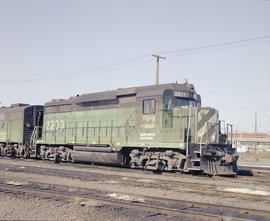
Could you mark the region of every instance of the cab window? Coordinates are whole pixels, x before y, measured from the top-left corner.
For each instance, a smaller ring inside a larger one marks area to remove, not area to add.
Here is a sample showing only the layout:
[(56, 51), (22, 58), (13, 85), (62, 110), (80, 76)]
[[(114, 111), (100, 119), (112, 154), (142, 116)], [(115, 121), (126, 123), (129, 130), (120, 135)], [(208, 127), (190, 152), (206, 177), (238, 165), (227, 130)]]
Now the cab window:
[(196, 102), (192, 100), (188, 99), (175, 97), (174, 100), (173, 104), (178, 107), (179, 106), (183, 106), (194, 107), (196, 106)]
[(149, 100), (144, 100), (143, 103), (143, 114), (151, 114), (155, 113), (155, 109), (156, 103), (154, 99), (147, 99)]

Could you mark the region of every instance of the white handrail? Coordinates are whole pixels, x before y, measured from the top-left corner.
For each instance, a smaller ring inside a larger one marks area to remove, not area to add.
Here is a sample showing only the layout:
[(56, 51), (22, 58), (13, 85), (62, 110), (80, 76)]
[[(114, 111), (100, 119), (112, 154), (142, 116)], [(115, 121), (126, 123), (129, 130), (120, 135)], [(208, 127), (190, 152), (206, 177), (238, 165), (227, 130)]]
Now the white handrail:
[(191, 111), (191, 107), (190, 109), (189, 114), (188, 127), (187, 136), (186, 147), (187, 145), (186, 150), (186, 156), (188, 156), (188, 150), (189, 136), (190, 123)]
[(202, 156), (202, 151), (201, 147), (202, 139), (205, 131), (206, 123), (203, 128), (202, 136), (200, 138), (200, 156)]

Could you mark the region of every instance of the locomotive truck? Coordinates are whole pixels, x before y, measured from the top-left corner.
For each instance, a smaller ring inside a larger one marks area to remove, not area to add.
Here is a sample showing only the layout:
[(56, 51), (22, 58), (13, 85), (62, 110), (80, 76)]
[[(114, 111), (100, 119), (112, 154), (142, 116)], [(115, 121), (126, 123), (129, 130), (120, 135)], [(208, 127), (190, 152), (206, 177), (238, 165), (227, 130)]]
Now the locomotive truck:
[(208, 107), (201, 107), (201, 97), (196, 92), (193, 85), (186, 82), (182, 84), (175, 83), (126, 88), (121, 88), (116, 90), (72, 96), (68, 99), (54, 99), (43, 106), (19, 104), (0, 109), (0, 142), (1, 154), (16, 157), (32, 157), (49, 160), (106, 164), (160, 171), (199, 172), (211, 175), (235, 175), (237, 171), (237, 162), (238, 156), (233, 148), (226, 134), (221, 132), (221, 123), (216, 109)]

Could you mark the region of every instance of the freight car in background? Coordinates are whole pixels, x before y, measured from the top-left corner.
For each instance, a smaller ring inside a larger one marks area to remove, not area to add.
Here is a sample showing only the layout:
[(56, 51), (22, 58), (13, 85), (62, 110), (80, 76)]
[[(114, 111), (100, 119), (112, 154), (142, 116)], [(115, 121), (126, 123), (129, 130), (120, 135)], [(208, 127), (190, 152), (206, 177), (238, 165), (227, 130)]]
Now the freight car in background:
[[(44, 105), (44, 117), (42, 111), (35, 112), (36, 118), (43, 119), (43, 124), (38, 123), (32, 124), (32, 135), (29, 142), (19, 141), (24, 145), (25, 155), (29, 155), (43, 159), (51, 159), (57, 161), (88, 162), (110, 164), (163, 171), (182, 171), (186, 172), (199, 171), (209, 174), (232, 175), (237, 173), (237, 161), (238, 157), (228, 140), (226, 135), (221, 133), (217, 110), (207, 107), (201, 107), (201, 97), (196, 92), (193, 85), (186, 82), (182, 84), (175, 83), (119, 89), (111, 91), (79, 95), (65, 99), (55, 99)], [(12, 146), (11, 142), (2, 143), (2, 149)], [(13, 146), (17, 145), (15, 141)], [(12, 155), (20, 155), (18, 153)]]
[[(31, 138), (34, 128), (41, 127), (43, 123), (43, 111), (44, 107), (40, 105), (35, 105), (31, 106), (27, 104), (20, 103), (14, 104), (9, 107), (4, 107), (0, 108), (0, 155), (5, 155), (14, 157), (19, 156), (29, 156), (30, 150), (30, 146)], [(41, 130), (38, 131), (38, 136), (41, 136)]]

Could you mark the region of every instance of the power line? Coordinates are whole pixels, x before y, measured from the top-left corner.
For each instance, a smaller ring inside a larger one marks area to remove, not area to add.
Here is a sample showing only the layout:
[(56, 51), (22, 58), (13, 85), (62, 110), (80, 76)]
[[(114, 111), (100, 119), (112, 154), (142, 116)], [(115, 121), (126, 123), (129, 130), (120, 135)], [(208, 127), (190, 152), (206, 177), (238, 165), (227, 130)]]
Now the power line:
[[(116, 67), (119, 67), (119, 69), (123, 68), (123, 65), (126, 64), (132, 65), (137, 64), (136, 61), (140, 61), (150, 56), (149, 55), (145, 55), (143, 56), (142, 56), (114, 63), (102, 66), (96, 67), (97, 68), (88, 69), (80, 71), (63, 74), (60, 74), (52, 76), (41, 77), (28, 79), (14, 80), (4, 81), (0, 81), (0, 83), (16, 83), (31, 82), (44, 80), (57, 79), (55, 80), (59, 79), (68, 78), (74, 76), (79, 76), (83, 74), (95, 73), (99, 72), (98, 73), (104, 70), (104, 72), (109, 71), (111, 69), (115, 70)], [(149, 59), (148, 59), (147, 62), (151, 60)]]
[(238, 48), (251, 46), (256, 45), (262, 44), (266, 44), (270, 43), (270, 39), (269, 41), (259, 42), (253, 42), (246, 44), (236, 45), (227, 47), (219, 48), (214, 48), (202, 49), (202, 50), (187, 52), (189, 51), (182, 52), (182, 53), (180, 52), (176, 54), (171, 55), (168, 57), (174, 57), (190, 55), (199, 54), (207, 53), (211, 52), (220, 51), (224, 51), (226, 50)]
[(230, 46), (240, 44), (257, 41), (262, 40), (270, 39), (270, 35), (265, 35), (267, 36), (263, 36), (254, 38), (245, 39), (234, 41), (224, 42), (216, 44), (213, 44), (202, 46), (193, 47), (189, 48), (179, 49), (175, 50), (163, 51), (158, 52), (158, 53), (163, 54), (173, 54), (178, 53), (195, 51), (212, 48), (222, 47), (226, 46)]
[[(124, 69), (130, 67), (130, 64), (126, 64), (128, 65), (123, 65), (121, 66), (108, 69), (94, 71), (92, 72), (84, 72), (80, 73), (75, 76), (76, 75), (72, 75), (63, 77), (58, 77), (53, 80), (56, 80), (69, 79), (80, 77), (92, 76), (105, 73), (118, 70)], [(136, 65), (144, 63), (147, 63), (153, 60), (147, 59), (149, 60), (144, 60), (139, 62), (133, 63), (132, 64), (132, 65)]]
[[(134, 62), (134, 61), (139, 60), (144, 58), (149, 57), (149, 55), (145, 55), (138, 58), (130, 59), (123, 62), (118, 62), (118, 64), (124, 64), (126, 61), (131, 62), (133, 61), (132, 63), (124, 65), (125, 66), (114, 67), (114, 65), (107, 65), (107, 67), (112, 67), (111, 69), (105, 70), (95, 71), (91, 73), (83, 71), (77, 74), (76, 75), (76, 76), (64, 77), (60, 76), (62, 78), (58, 78), (55, 80), (59, 80), (65, 78), (76, 77), (83, 76), (88, 75), (86, 76), (92, 75), (90, 76), (94, 75), (122, 69), (126, 68), (132, 65), (136, 65), (149, 62), (153, 60), (151, 59), (149, 59), (143, 60), (139, 62)], [(270, 43), (270, 39), (269, 41), (261, 42), (252, 42), (247, 44), (232, 46), (224, 48), (212, 49), (200, 51), (193, 51), (193, 48), (191, 48), (191, 50), (192, 52), (181, 54), (182, 55), (188, 55), (199, 54), (208, 52), (226, 50), (241, 47), (243, 47), (260, 44), (266, 43)], [(170, 57), (180, 56), (177, 54), (175, 55), (171, 55)], [(69, 75), (74, 75), (72, 74), (71, 74)]]
[[(150, 57), (150, 53), (149, 55), (145, 55), (138, 57), (133, 58), (106, 65), (80, 71), (50, 76), (46, 76), (42, 77), (27, 79), (14, 80), (0, 81), (0, 83), (20, 83), (40, 81), (46, 80), (50, 80), (52, 79), (57, 80), (69, 78), (78, 77), (85, 75), (94, 75), (107, 72), (121, 69), (126, 68), (132, 65), (135, 65), (152, 61), (152, 59), (145, 59)], [(157, 53), (170, 55), (170, 57), (185, 55), (199, 54), (202, 53), (216, 51), (231, 49), (240, 47), (244, 47), (253, 45), (260, 44), (270, 43), (270, 35), (268, 35), (259, 37), (240, 40), (236, 41), (232, 41), (215, 44), (203, 46), (194, 47), (175, 50), (165, 51), (158, 52)], [(258, 42), (258, 41), (265, 40), (269, 38), (269, 41)]]

